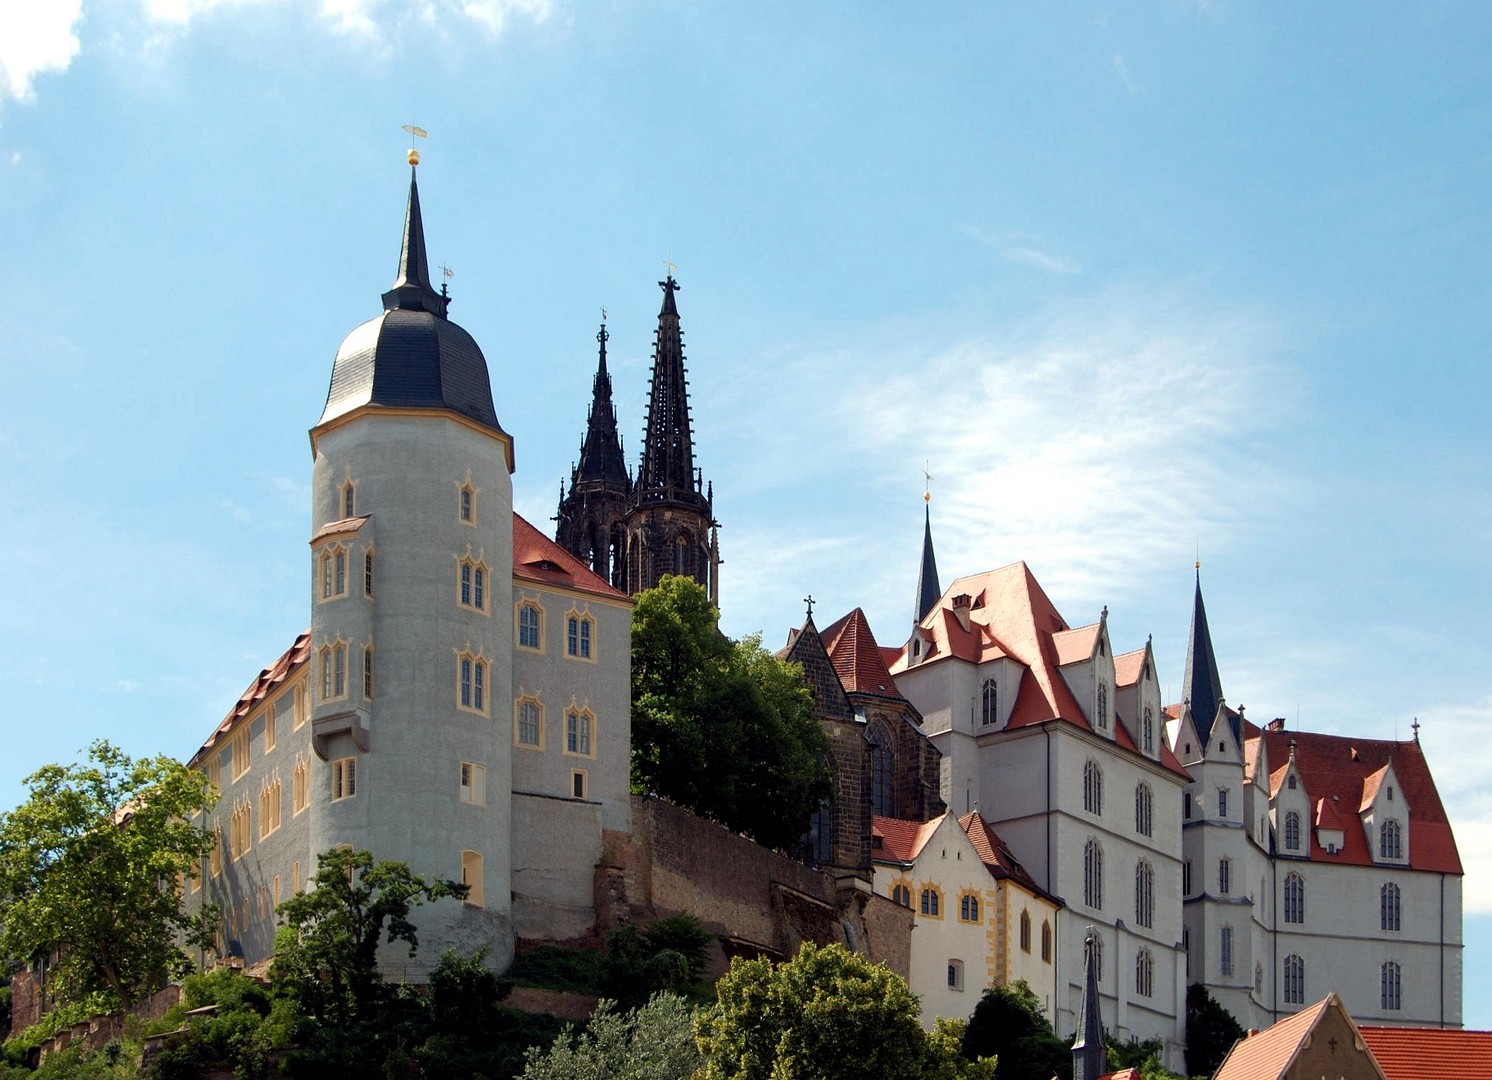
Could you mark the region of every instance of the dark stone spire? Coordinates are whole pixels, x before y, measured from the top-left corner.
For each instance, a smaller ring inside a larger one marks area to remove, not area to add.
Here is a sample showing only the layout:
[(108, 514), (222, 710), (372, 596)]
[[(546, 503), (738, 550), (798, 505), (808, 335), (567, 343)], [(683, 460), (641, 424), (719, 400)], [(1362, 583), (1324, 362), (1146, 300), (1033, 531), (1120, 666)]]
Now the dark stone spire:
[(562, 486), (557, 519), (556, 541), (609, 582), (617, 584), (624, 538), (622, 523), (630, 490), (630, 483), (621, 446), (606, 359), (606, 346), (609, 336), (604, 320), (598, 333), (599, 356), (586, 432), (578, 461), (572, 469), (568, 494)]
[(1072, 1046), (1072, 1080), (1096, 1080), (1109, 1071), (1103, 1037), (1098, 991), (1097, 950), (1097, 937), (1093, 928), (1089, 926), (1084, 943), (1084, 988), (1075, 1041)]
[(930, 529), (930, 500), (925, 494), (925, 523), (923, 548), (918, 578), (915, 621), (920, 623), (938, 602), (942, 594), (942, 590), (939, 581)]
[(1219, 704), (1224, 700), (1200, 586), (1200, 571), (1198, 565), (1196, 580), (1193, 612), (1183, 680), (1183, 698), (1189, 702), (1199, 736), (1205, 743), (1210, 736)]
[(397, 275), (393, 287), (382, 296), (385, 310), (424, 310), (443, 318), (446, 314), (447, 299), (435, 291), (429, 278), (428, 263), (416, 177), (416, 167), (411, 164), (411, 179), (401, 251)]
[(692, 448), (692, 433), (680, 322), (674, 295), (679, 287), (671, 274), (660, 285), (664, 292), (655, 343), (649, 401), (641, 463), (635, 489), (636, 500), (641, 503), (658, 500), (704, 501), (695, 472)]

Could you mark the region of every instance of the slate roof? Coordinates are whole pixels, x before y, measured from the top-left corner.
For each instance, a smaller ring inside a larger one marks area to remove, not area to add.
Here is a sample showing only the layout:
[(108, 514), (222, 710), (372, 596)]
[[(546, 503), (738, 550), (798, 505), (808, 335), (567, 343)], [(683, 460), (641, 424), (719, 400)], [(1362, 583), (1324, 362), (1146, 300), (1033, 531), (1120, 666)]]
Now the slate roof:
[(1208, 741), (1223, 695), (1200, 586), (1200, 572), (1198, 568), (1194, 598), (1194, 608), (1182, 685), (1183, 699), (1190, 702), (1198, 733), (1204, 744)]
[(857, 607), (821, 632), (820, 636), (846, 692), (874, 695), (904, 700), (891, 675), (882, 650), (877, 643), (862, 609)]
[(1389, 1080), (1443, 1080), (1447, 1077), (1492, 1077), (1492, 1031), (1369, 1026), (1360, 1026), (1359, 1031), (1373, 1055)]
[(1455, 837), (1419, 743), (1377, 740), (1271, 728), (1262, 730), (1246, 722), (1247, 737), (1263, 739), (1269, 761), (1278, 764), (1269, 777), (1271, 796), (1276, 794), (1285, 777), (1293, 743), (1296, 766), (1314, 809), (1317, 799), (1327, 799), (1348, 821), (1343, 848), (1335, 855), (1328, 854), (1311, 835), (1309, 859), (1327, 863), (1368, 866), (1374, 864), (1362, 827), (1349, 819), (1363, 803), (1367, 787), (1391, 761), (1408, 808), (1408, 865), (1415, 870), (1463, 874)]
[(930, 496), (925, 494), (925, 523), (923, 547), (918, 577), (915, 621), (921, 621), (936, 604), (941, 594), (933, 544), (930, 529)]

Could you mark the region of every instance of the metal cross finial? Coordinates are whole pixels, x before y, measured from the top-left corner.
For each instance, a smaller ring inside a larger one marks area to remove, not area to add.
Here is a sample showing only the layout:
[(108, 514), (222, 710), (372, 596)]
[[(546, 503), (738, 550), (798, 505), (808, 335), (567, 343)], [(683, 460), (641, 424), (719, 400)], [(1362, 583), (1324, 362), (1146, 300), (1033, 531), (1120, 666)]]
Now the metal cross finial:
[(807, 615), (810, 620), (812, 617), (814, 600), (811, 593), (803, 599), (807, 607)]
[(454, 276), (454, 271), (446, 264), (442, 263), (439, 268), (442, 272), (443, 278), (450, 281)]
[(607, 320), (607, 310), (603, 305), (600, 309), (601, 315), (601, 320), (604, 324)]
[(1417, 744), (1419, 741), (1419, 735), (1420, 723), (1415, 716), (1411, 726), (1413, 733), (1414, 740)]

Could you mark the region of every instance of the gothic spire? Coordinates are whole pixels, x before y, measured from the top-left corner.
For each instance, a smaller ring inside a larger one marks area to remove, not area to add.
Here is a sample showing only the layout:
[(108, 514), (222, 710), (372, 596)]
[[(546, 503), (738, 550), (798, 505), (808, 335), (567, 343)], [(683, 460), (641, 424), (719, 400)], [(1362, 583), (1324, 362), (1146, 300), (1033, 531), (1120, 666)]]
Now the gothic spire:
[(1189, 702), (1198, 734), (1205, 743), (1210, 735), (1219, 704), (1224, 700), (1200, 586), (1200, 569), (1197, 565), (1193, 612), (1183, 680), (1183, 697)]
[(1075, 1041), (1072, 1046), (1072, 1080), (1096, 1080), (1109, 1071), (1104, 1044), (1097, 985), (1098, 943), (1095, 930), (1090, 926), (1084, 940), (1084, 989)]
[(599, 343), (599, 359), (593, 386), (593, 398), (589, 412), (587, 430), (581, 449), (579, 461), (572, 473), (571, 485), (591, 483), (612, 487), (625, 494), (628, 488), (628, 478), (617, 426), (616, 412), (613, 404), (611, 379), (607, 367), (606, 343), (610, 338), (604, 320), (596, 337)]
[(942, 594), (936, 566), (933, 544), (930, 529), (930, 496), (925, 493), (925, 523), (923, 548), (918, 578), (915, 621), (919, 623), (937, 603)]
[(640, 503), (665, 500), (701, 501), (692, 453), (692, 434), (680, 323), (674, 295), (679, 287), (670, 273), (665, 281), (659, 283), (664, 295), (656, 336), (643, 450), (634, 493)]
[(424, 310), (441, 317), (445, 317), (447, 301), (434, 290), (429, 277), (428, 264), (416, 176), (417, 162), (411, 161), (411, 179), (401, 251), (396, 279), (391, 289), (383, 294), (385, 310), (405, 309)]

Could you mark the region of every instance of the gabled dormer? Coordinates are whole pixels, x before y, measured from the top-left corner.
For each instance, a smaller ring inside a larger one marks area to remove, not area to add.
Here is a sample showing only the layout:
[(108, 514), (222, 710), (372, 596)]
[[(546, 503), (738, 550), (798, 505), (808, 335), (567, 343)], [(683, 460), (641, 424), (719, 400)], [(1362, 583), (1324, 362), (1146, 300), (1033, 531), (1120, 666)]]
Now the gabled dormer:
[(1257, 735), (1244, 743), (1244, 802), (1245, 824), (1251, 838), (1261, 847), (1268, 851), (1272, 832), (1269, 821), (1270, 816), (1269, 759), (1266, 740)]
[(1358, 810), (1368, 847), (1375, 862), (1392, 864), (1407, 865), (1409, 861), (1409, 827), (1410, 807), (1391, 761), (1364, 779), (1362, 797)]
[(1116, 709), (1131, 727), (1135, 743), (1143, 755), (1158, 761), (1165, 736), (1160, 688), (1151, 640), (1144, 647), (1114, 658), (1116, 678)]
[(1189, 702), (1183, 701), (1179, 713), (1167, 720), (1167, 735), (1174, 753), (1184, 766), (1188, 766), (1202, 762), (1204, 755), (1204, 747)]
[(1104, 608), (1098, 623), (1074, 629), (1059, 631), (1051, 636), (1057, 655), (1058, 669), (1084, 714), (1084, 718), (1095, 733), (1111, 740), (1115, 737), (1116, 691), (1116, 674), (1112, 648), (1106, 626), (1108, 608)]
[(1335, 796), (1317, 798), (1314, 808), (1314, 819), (1315, 839), (1318, 846), (1329, 855), (1335, 855), (1342, 851), (1345, 845), (1346, 833), (1346, 824), (1345, 817)]
[(1289, 759), (1270, 778), (1272, 792), (1271, 805), (1277, 839), (1277, 852), (1282, 855), (1305, 858), (1310, 855), (1311, 831), (1315, 824), (1310, 797), (1296, 760), (1292, 741)]

